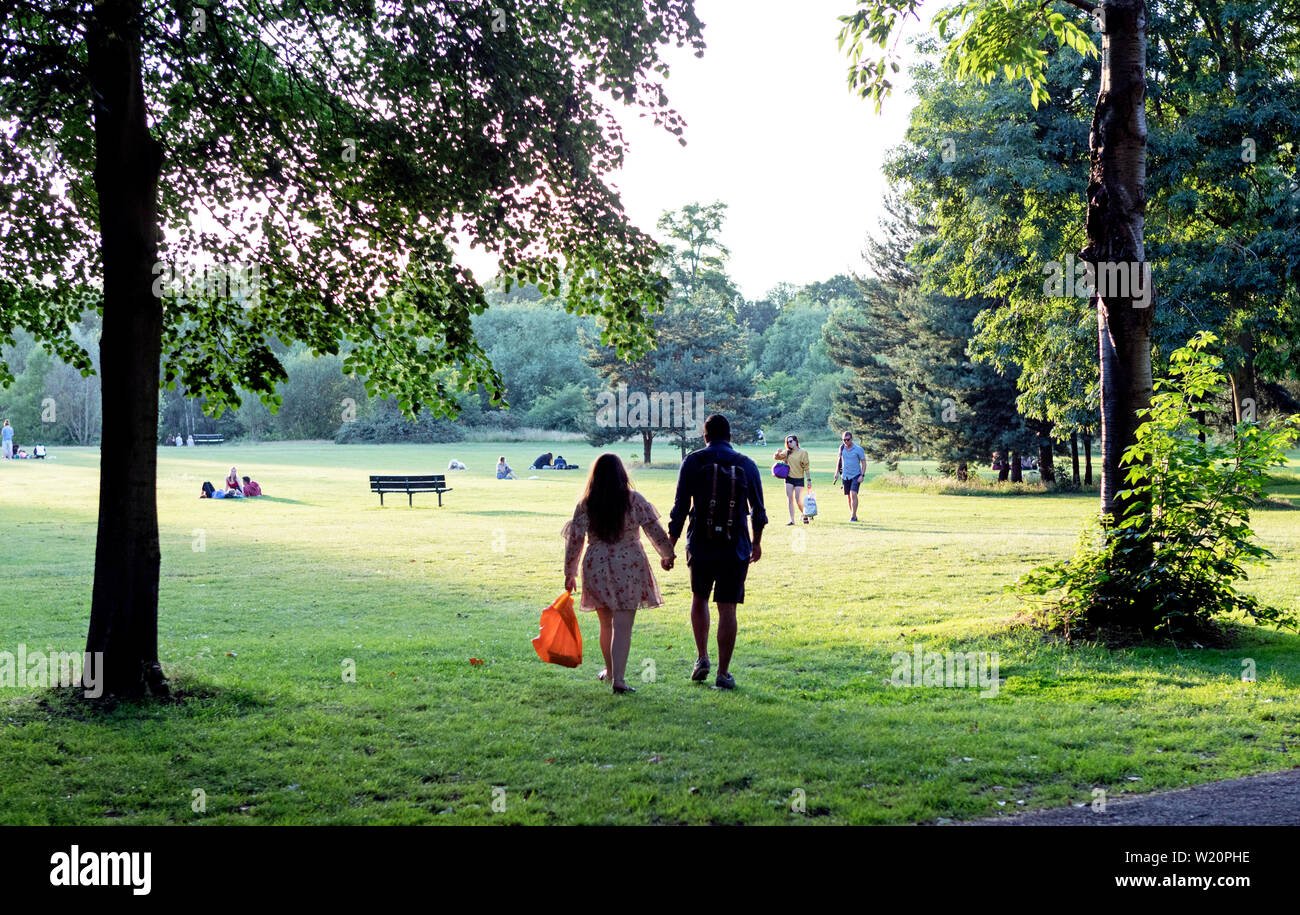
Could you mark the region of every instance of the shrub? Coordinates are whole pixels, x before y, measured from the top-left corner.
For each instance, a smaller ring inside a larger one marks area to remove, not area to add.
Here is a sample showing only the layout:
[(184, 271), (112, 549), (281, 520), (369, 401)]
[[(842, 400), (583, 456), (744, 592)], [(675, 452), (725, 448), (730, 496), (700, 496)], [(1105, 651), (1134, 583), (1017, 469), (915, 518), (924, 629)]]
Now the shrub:
[(594, 412), (591, 400), (584, 389), (576, 384), (569, 384), (541, 395), (524, 417), (529, 427), (569, 432), (580, 432), (582, 428), (581, 422)]
[(411, 420), (404, 417), (395, 405), (383, 399), (375, 403), (368, 414), (353, 421), (343, 423), (334, 438), (338, 444), (363, 443), (439, 443), (461, 441), (464, 436), (462, 429), (449, 420), (424, 416)]
[(1287, 463), (1285, 452), (1300, 434), (1300, 417), (1278, 418), (1265, 427), (1253, 422), (1238, 423), (1233, 440), (1218, 442), (1197, 414), (1200, 405), (1221, 394), (1226, 385), (1220, 362), (1206, 350), (1218, 338), (1203, 332), (1171, 356), (1170, 378), (1157, 381), (1151, 407), (1139, 413), (1145, 419), (1122, 459), (1128, 488), (1116, 494), (1123, 504), (1120, 520), (1084, 532), (1074, 558), (1031, 571), (1011, 588), (1023, 599), (1040, 601), (1036, 616), (1041, 626), (1067, 635), (1205, 636), (1214, 634), (1216, 618), (1242, 614), (1261, 622), (1295, 628), (1295, 617), (1236, 591), (1234, 583), (1247, 577), (1246, 565), (1273, 557), (1255, 541), (1248, 515), (1263, 493), (1269, 467)]

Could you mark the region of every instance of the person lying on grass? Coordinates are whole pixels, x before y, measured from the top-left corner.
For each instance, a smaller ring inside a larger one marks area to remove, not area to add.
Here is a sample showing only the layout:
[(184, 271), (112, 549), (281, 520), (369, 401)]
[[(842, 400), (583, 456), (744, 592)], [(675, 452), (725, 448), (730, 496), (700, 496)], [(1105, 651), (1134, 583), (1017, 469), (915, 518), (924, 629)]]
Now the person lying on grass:
[(565, 591), (575, 590), (580, 555), (582, 559), (582, 591), (580, 610), (596, 612), (600, 625), (600, 645), (606, 668), (598, 673), (598, 679), (610, 681), (615, 694), (636, 691), (625, 680), (633, 624), (638, 608), (661, 606), (664, 602), (640, 539), (643, 528), (660, 555), (663, 570), (672, 570), (675, 552), (652, 504), (642, 495), (634, 490), (622, 461), (612, 453), (604, 453), (592, 465), (583, 496), (562, 532), (566, 542), (565, 565)]

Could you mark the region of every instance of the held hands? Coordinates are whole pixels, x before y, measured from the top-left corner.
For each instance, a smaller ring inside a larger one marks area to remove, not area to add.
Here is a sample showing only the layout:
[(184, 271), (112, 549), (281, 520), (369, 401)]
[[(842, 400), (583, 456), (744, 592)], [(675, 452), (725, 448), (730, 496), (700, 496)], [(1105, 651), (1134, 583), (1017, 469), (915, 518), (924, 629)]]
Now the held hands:
[(577, 581), (575, 576), (568, 575), (565, 578), (564, 590), (570, 592), (574, 591), (576, 588)]
[(666, 571), (670, 571), (674, 566), (676, 557), (674, 553), (672, 556), (661, 558), (661, 567)]

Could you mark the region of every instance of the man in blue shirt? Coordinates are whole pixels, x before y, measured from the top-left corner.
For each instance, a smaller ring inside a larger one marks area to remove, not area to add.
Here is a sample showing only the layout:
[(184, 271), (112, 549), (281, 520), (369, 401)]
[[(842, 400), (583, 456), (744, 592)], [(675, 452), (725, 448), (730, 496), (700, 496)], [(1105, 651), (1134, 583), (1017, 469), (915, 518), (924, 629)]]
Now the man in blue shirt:
[(847, 498), (851, 516), (849, 520), (853, 522), (858, 521), (859, 490), (865, 469), (866, 455), (860, 445), (855, 444), (851, 433), (846, 431), (842, 436), (842, 445), (840, 449), (836, 473), (836, 481), (842, 478), (843, 491)]
[[(736, 607), (744, 601), (744, 585), (749, 565), (761, 559), (761, 533), (767, 521), (763, 500), (761, 478), (756, 463), (733, 448), (728, 419), (715, 413), (705, 420), (704, 434), (706, 447), (687, 456), (681, 466), (668, 532), (674, 547), (689, 516), (687, 555), (692, 590), (691, 619), (698, 654), (690, 679), (698, 682), (706, 679), (709, 671), (708, 642), (710, 618), (708, 605), (711, 591), (718, 610), (718, 671), (714, 685), (727, 690), (736, 686), (729, 669), (737, 632)], [(702, 483), (707, 488), (711, 466), (726, 472), (713, 478), (715, 505), (731, 501), (731, 481), (738, 477), (744, 488), (736, 494), (736, 514), (713, 515), (719, 534), (709, 535), (702, 529), (710, 506), (703, 504)], [(723, 480), (727, 491), (717, 492), (719, 479)]]

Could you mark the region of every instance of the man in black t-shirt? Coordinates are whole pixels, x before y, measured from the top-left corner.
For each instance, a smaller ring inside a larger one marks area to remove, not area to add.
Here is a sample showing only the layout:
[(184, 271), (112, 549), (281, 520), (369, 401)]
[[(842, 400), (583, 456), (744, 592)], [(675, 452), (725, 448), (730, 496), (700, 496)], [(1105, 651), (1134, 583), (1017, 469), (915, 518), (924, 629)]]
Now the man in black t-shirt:
[[(687, 456), (681, 466), (668, 532), (674, 547), (689, 516), (687, 555), (692, 591), (691, 618), (698, 655), (690, 679), (703, 682), (709, 673), (708, 642), (710, 619), (708, 604), (711, 592), (718, 609), (718, 669), (715, 685), (726, 690), (736, 686), (729, 669), (737, 632), (736, 607), (744, 601), (744, 585), (749, 565), (761, 559), (761, 533), (767, 521), (763, 500), (761, 478), (756, 463), (731, 447), (729, 422), (723, 415), (715, 414), (707, 418), (704, 431), (706, 447)], [(729, 508), (734, 498), (734, 514)]]

